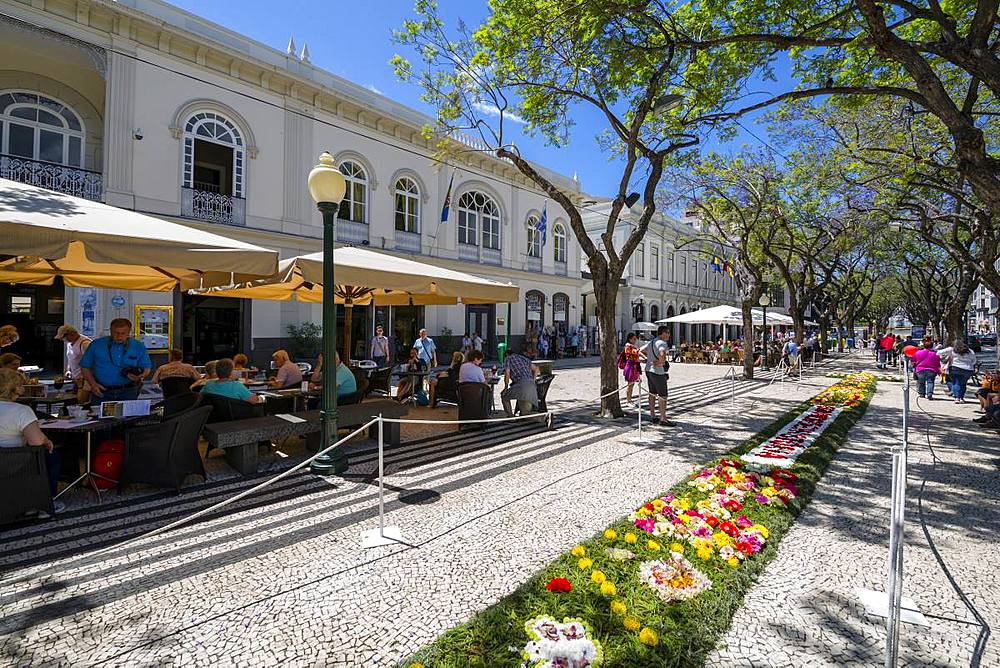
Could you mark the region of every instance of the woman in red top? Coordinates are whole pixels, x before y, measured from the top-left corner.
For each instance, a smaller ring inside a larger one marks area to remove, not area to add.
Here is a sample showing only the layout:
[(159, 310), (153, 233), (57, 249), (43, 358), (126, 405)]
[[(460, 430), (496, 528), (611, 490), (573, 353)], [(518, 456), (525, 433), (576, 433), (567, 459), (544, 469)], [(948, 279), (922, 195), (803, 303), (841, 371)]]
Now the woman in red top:
[(929, 337), (925, 337), (922, 342), (923, 347), (913, 355), (914, 368), (917, 378), (917, 388), (918, 394), (921, 398), (925, 397), (929, 400), (933, 400), (933, 395), (935, 380), (940, 371), (940, 357), (933, 347), (933, 340)]
[(632, 398), (633, 386), (639, 378), (641, 369), (639, 348), (635, 345), (637, 341), (637, 337), (634, 333), (630, 333), (627, 337), (625, 347), (623, 352), (624, 360), (623, 374), (625, 381), (628, 383), (626, 400), (631, 404)]

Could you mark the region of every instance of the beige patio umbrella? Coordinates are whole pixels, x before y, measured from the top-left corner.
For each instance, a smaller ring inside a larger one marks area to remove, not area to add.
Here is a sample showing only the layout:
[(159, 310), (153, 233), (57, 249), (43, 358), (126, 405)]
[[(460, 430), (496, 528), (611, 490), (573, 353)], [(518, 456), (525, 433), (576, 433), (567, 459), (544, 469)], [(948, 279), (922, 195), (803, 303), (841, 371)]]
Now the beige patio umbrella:
[(225, 284), (273, 275), (277, 268), (278, 252), (157, 218), (13, 181), (0, 179), (0, 273), (0, 281), (41, 285), (51, 284), (58, 275), (71, 287), (100, 287), (168, 291), (178, 285), (183, 289)]
[[(519, 287), (493, 281), (466, 273), (354, 246), (334, 249), (336, 286), (335, 295), (337, 303), (345, 304), (345, 349), (350, 351), (350, 332), (352, 307), (356, 305), (446, 305), (459, 303), (480, 304), (515, 302), (519, 299)], [(195, 291), (201, 295), (286, 301), (294, 299), (305, 302), (318, 303), (322, 301), (322, 252), (285, 259), (279, 263), (279, 270), (274, 276), (229, 287), (220, 287)]]

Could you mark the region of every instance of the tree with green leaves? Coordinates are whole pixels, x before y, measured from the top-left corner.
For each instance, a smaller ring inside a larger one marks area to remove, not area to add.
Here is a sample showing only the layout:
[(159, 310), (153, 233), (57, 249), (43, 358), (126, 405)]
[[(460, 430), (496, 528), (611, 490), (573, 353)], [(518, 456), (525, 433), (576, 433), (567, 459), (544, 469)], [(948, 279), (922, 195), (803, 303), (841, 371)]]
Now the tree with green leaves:
[[(547, 0), (490, 0), (490, 15), (474, 30), (462, 24), (449, 31), (431, 0), (419, 0), (415, 17), (394, 34), (398, 43), (412, 48), (420, 60), (420, 69), (398, 54), (392, 62), (400, 79), (417, 81), (423, 88), (423, 98), (437, 109), (437, 125), (424, 131), (437, 139), (440, 160), (457, 159), (472, 148), (458, 140), (458, 133), (475, 133), (482, 149), (510, 163), (566, 212), (570, 225), (585, 255), (593, 283), (600, 337), (602, 395), (617, 388), (615, 303), (621, 278), (635, 249), (644, 237), (656, 208), (655, 194), (666, 164), (697, 141), (697, 137), (682, 129), (677, 110), (667, 110), (674, 104), (663, 96), (680, 82), (677, 73), (687, 53), (676, 49), (668, 12), (653, 4)], [(509, 136), (510, 118), (515, 114), (527, 132), (540, 134), (551, 146), (565, 146), (570, 138), (575, 113), (582, 109), (596, 111), (607, 125), (596, 147), (622, 166), (603, 232), (595, 243), (584, 228), (579, 198), (560, 188), (523, 156)], [(634, 227), (622, 245), (616, 246), (614, 233), (632, 189), (639, 191), (641, 208)], [(617, 416), (623, 415), (617, 393), (604, 399), (601, 411)]]

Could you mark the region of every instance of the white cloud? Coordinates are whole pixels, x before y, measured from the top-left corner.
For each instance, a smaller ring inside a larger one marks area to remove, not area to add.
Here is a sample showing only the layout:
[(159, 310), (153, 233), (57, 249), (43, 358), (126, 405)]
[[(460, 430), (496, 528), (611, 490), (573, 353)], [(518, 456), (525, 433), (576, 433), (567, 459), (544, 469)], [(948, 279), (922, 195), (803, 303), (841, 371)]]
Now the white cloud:
[[(472, 105), (478, 111), (486, 115), (499, 117), (501, 113), (500, 109), (495, 105), (481, 102), (477, 102)], [(526, 124), (526, 120), (519, 116), (508, 111), (504, 111), (504, 115), (505, 119), (518, 124)]]
[(385, 94), (372, 83), (369, 83), (364, 87), (371, 91), (377, 94), (381, 95)]

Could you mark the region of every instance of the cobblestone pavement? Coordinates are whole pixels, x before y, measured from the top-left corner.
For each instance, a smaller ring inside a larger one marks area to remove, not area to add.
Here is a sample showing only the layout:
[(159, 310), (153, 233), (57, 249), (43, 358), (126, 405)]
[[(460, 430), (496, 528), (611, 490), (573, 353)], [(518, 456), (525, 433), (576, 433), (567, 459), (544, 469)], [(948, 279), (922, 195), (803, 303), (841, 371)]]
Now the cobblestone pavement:
[(300, 473), (197, 523), (102, 554), (97, 549), (173, 521), (260, 481), (235, 479), (189, 488), (182, 495), (128, 500), (58, 517), (53, 521), (0, 533), (0, 662), (16, 665), (279, 665), (390, 666), (508, 593), (555, 556), (675, 482), (694, 465), (735, 444), (831, 381), (821, 377), (769, 387), (760, 382), (741, 383), (732, 404), (729, 384), (718, 383), (726, 368), (676, 364), (672, 371), (672, 413), (679, 428), (646, 430), (653, 442), (635, 446), (622, 437), (634, 432), (634, 418), (617, 422), (598, 421), (591, 416), (598, 385), (596, 368), (561, 369), (550, 391), (550, 407), (561, 414), (550, 433), (528, 424), (491, 428), (482, 434), (409, 443), (387, 454), (387, 523), (400, 526), (408, 545), (361, 550), (360, 531), (376, 526), (377, 498), (371, 474), (376, 461), (369, 445), (358, 445), (347, 476), (324, 479)]
[[(778, 555), (755, 585), (707, 666), (875, 666), (884, 664), (885, 618), (867, 616), (854, 588), (886, 591), (891, 460), (889, 447), (901, 438), (902, 385), (898, 383), (881, 383), (870, 409), (832, 463), (810, 504), (780, 546)], [(1000, 666), (1000, 650), (995, 631), (1000, 625), (1000, 590), (996, 573), (997, 529), (1000, 525), (1000, 435), (971, 424), (977, 404), (956, 405), (938, 389), (934, 402), (916, 401), (914, 391), (905, 524), (904, 595), (913, 599), (931, 626), (901, 625), (900, 666)]]

